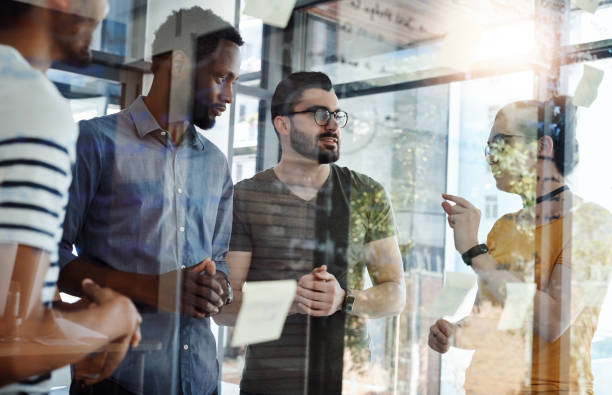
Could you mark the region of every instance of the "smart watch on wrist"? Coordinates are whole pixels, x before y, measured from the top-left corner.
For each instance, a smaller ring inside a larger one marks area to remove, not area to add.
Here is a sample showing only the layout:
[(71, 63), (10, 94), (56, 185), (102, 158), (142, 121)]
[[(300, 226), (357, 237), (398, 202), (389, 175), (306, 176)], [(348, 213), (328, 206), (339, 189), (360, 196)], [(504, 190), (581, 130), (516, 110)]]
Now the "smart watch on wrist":
[(486, 253), (489, 251), (487, 245), (485, 244), (479, 244), (471, 248), (464, 253), (462, 254), (462, 258), (466, 265), (471, 266), (472, 264), (472, 259), (478, 256)]
[(355, 297), (350, 290), (346, 290), (346, 294), (342, 305), (342, 312), (347, 313), (351, 313), (353, 310), (355, 299)]

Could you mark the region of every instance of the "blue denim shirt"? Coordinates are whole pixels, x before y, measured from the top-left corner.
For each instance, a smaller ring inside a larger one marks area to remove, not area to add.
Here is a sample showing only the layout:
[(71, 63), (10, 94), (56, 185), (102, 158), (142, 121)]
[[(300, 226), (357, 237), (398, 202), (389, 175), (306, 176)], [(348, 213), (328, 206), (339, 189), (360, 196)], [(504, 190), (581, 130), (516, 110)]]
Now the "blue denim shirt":
[[(174, 146), (169, 133), (161, 129), (140, 97), (127, 109), (116, 114), (80, 122), (80, 133), (77, 144), (77, 157), (60, 247), (60, 267), (64, 268), (73, 259), (72, 244), (76, 246), (79, 256), (91, 262), (122, 271), (146, 274), (162, 274), (179, 268), (194, 266), (208, 256), (216, 262), (217, 269), (228, 274), (225, 260), (231, 232), (233, 186), (226, 158), (219, 149), (190, 126), (179, 146)], [(209, 394), (216, 388), (218, 377), (215, 340), (209, 326), (209, 319), (202, 320), (159, 311), (149, 306), (138, 306), (143, 317), (142, 328), (144, 351), (130, 351), (111, 378), (130, 391), (148, 394), (171, 394), (180, 389), (184, 394)]]

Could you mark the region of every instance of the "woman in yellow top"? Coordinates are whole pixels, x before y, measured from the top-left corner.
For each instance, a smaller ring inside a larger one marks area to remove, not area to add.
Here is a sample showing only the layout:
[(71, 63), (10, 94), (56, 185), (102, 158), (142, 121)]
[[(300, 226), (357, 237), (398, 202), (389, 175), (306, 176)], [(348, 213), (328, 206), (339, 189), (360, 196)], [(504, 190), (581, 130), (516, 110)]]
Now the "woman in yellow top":
[[(488, 235), (486, 245), (479, 245), (477, 235), (481, 212), (464, 198), (445, 194), (442, 205), (454, 234), (455, 248), (478, 275), (480, 287), (479, 297), (472, 314), (460, 329), (441, 319), (430, 328), (429, 344), (435, 351), (447, 352), (450, 338), (456, 331), (457, 347), (477, 349), (466, 375), (466, 390), (470, 393), (593, 393), (593, 379), (590, 363), (591, 342), (597, 326), (600, 308), (605, 294), (612, 257), (611, 251), (612, 219), (610, 213), (597, 205), (584, 202), (570, 191), (564, 180), (578, 162), (578, 151), (575, 136), (575, 108), (569, 97), (561, 96), (547, 102), (527, 101), (511, 103), (497, 113), (488, 141), (487, 158), (498, 189), (521, 196), (524, 208), (517, 212), (505, 215), (496, 222)], [(532, 310), (519, 328), (497, 330), (506, 299), (506, 283), (535, 284)]]

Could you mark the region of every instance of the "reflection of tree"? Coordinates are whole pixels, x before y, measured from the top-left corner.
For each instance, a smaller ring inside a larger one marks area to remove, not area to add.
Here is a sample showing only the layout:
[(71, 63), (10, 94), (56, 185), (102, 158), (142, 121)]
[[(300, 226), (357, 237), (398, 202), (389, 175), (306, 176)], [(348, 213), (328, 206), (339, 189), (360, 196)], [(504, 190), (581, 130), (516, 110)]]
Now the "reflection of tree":
[[(364, 289), (365, 257), (364, 244), (367, 234), (374, 238), (378, 235), (389, 235), (394, 233), (393, 222), (388, 220), (389, 209), (388, 200), (384, 189), (382, 187), (365, 190), (358, 194), (354, 192), (351, 197), (349, 240), (349, 247), (347, 253), (348, 262), (347, 285), (348, 289)], [(347, 315), (345, 323), (345, 362), (349, 370), (362, 376), (369, 371), (370, 361), (370, 340), (367, 329), (367, 318)], [(381, 299), (374, 302), (384, 305), (386, 301)]]
[(395, 211), (406, 210), (411, 211), (416, 210), (417, 206), (433, 208), (432, 202), (435, 202), (435, 209), (438, 210), (439, 193), (443, 190), (446, 176), (446, 136), (430, 131), (406, 129), (399, 129), (394, 133), (392, 143), (393, 161), (391, 197)]
[[(398, 227), (402, 234), (400, 247), (407, 266), (432, 271), (441, 272), (443, 263), (441, 248), (443, 244), (443, 234), (444, 218), (439, 208), (440, 193), (445, 190), (446, 176), (446, 136), (430, 131), (403, 129), (393, 134), (392, 142), (393, 162), (391, 182), (391, 198), (398, 222)], [(440, 217), (432, 220), (440, 227), (440, 241), (432, 245), (423, 245), (415, 242), (415, 234), (420, 231), (419, 219), (423, 216)]]
[[(421, 270), (442, 272), (445, 219), (439, 203), (446, 184), (448, 91), (447, 85), (420, 89), (415, 89), (342, 100), (342, 107), (348, 111), (350, 116), (349, 123), (343, 132), (343, 155), (353, 154), (351, 159), (372, 168), (372, 173), (391, 183), (388, 190), (400, 236), (400, 252), (407, 268), (407, 263), (418, 262)], [(372, 383), (375, 368), (378, 382), (388, 386), (394, 373), (399, 375), (399, 381), (409, 385), (411, 368), (404, 368), (403, 364), (413, 357), (418, 358), (412, 362), (428, 370), (427, 364), (423, 362), (428, 345), (420, 341), (421, 324), (432, 324), (420, 319), (419, 308), (422, 300), (412, 292), (408, 281), (407, 309), (399, 317), (370, 321), (368, 325), (386, 325), (381, 331), (384, 335), (385, 347), (384, 360), (377, 360), (373, 368), (367, 359), (368, 354), (360, 331), (353, 331), (366, 324), (355, 319), (347, 321), (347, 329), (345, 366), (367, 374), (368, 383)], [(425, 229), (436, 236), (434, 242), (416, 236)], [(436, 275), (435, 285), (426, 296), (431, 299), (439, 290), (440, 280)], [(394, 360), (398, 357), (401, 365), (395, 372)], [(384, 169), (390, 165), (390, 173), (381, 171), (384, 162)], [(427, 224), (419, 221), (427, 216)], [(382, 340), (375, 338), (378, 347)], [(430, 374), (423, 371), (416, 375)], [(399, 356), (394, 352), (399, 349)]]
[(494, 177), (503, 177), (508, 179), (509, 189), (507, 192), (517, 194), (522, 197), (524, 206), (529, 207), (535, 205), (536, 195), (536, 169), (533, 163), (533, 159), (536, 155), (537, 149), (537, 141), (530, 142), (526, 145), (522, 144), (513, 145), (501, 139), (490, 143), (490, 152), (491, 170)]

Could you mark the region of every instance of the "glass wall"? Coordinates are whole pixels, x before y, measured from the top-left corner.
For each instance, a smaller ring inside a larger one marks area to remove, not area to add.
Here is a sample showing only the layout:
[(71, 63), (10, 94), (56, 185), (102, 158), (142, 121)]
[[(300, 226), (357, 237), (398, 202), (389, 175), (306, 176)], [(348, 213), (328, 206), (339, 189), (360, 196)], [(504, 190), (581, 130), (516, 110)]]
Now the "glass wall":
[[(609, 291), (612, 248), (612, 179), (607, 173), (607, 151), (612, 142), (606, 118), (612, 99), (612, 1), (529, 0), (387, 0), (207, 1), (109, 0), (109, 12), (92, 33), (92, 63), (77, 67), (68, 59), (57, 59), (43, 74), (66, 100), (80, 131), (72, 173), (60, 245), (58, 295), (67, 303), (91, 303), (79, 285), (84, 275), (131, 300), (141, 316), (141, 343), (113, 362), (109, 357), (121, 337), (106, 337), (106, 342), (62, 364), (44, 384), (59, 394), (74, 391), (149, 393), (318, 394), (608, 393), (612, 382), (612, 295)], [(3, 335), (6, 356), (21, 339)], [(0, 181), (0, 209), (12, 204)], [(210, 42), (213, 32), (225, 32)]]

